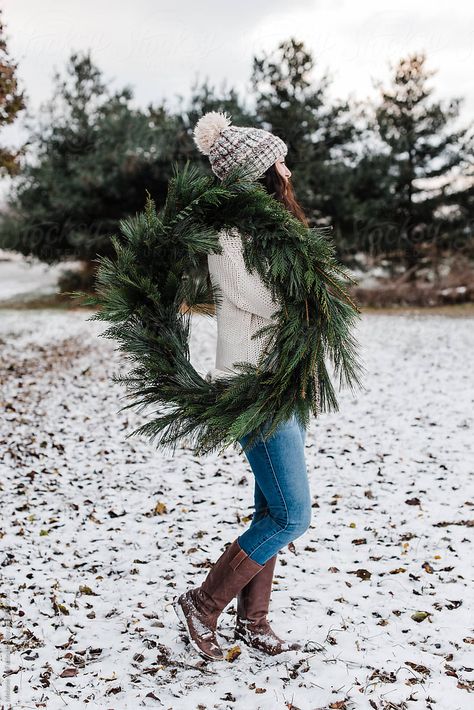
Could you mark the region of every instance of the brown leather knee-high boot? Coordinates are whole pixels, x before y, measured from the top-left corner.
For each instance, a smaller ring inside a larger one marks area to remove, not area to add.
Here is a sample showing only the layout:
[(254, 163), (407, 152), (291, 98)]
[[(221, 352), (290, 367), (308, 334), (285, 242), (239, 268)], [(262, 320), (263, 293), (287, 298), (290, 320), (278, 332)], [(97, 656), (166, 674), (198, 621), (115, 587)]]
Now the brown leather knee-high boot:
[(173, 600), (173, 606), (188, 635), (191, 645), (204, 657), (215, 660), (224, 660), (224, 655), (216, 637), (217, 618), (226, 606), (237, 594), (264, 566), (253, 560), (240, 546), (236, 538), (225, 550), (213, 566), (200, 586), (189, 590)]
[(275, 655), (287, 650), (298, 650), (302, 645), (296, 642), (290, 643), (279, 638), (272, 629), (267, 618), (272, 588), (272, 583), (277, 556), (275, 555), (265, 563), (262, 570), (251, 579), (240, 591), (237, 596), (237, 613), (234, 634), (235, 638), (243, 641), (248, 645), (270, 655)]

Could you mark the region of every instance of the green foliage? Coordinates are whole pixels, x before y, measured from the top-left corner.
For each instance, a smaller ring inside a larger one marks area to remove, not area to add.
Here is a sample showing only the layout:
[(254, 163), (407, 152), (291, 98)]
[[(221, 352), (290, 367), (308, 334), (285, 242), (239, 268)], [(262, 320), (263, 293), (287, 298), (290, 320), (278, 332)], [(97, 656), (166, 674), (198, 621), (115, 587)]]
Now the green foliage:
[[(342, 385), (361, 387), (360, 376), (363, 369), (357, 357), (357, 344), (350, 330), (360, 312), (347, 293), (346, 282), (354, 281), (336, 259), (335, 248), (325, 228), (308, 228), (295, 218), (284, 206), (246, 175), (246, 167), (235, 168), (222, 182), (214, 177), (204, 177), (189, 162), (181, 169), (175, 163), (165, 203), (159, 212), (149, 195), (144, 212), (120, 222), (120, 234), (112, 239), (116, 256), (98, 258), (97, 294), (85, 302), (101, 308), (90, 318), (111, 323), (102, 336), (115, 340), (132, 365), (128, 373), (114, 378), (125, 385), (130, 402), (123, 407), (154, 408), (153, 418), (131, 434), (144, 434), (164, 448), (175, 448), (180, 439), (189, 438), (197, 455), (232, 444), (248, 433), (250, 447), (259, 432), (259, 427), (271, 416), (270, 437), (279, 423), (295, 413), (307, 425), (309, 415), (338, 408), (337, 398), (325, 362), (329, 357)], [(208, 382), (194, 370), (189, 357), (190, 322), (192, 309), (211, 315), (220, 295), (207, 278), (207, 254), (221, 251), (217, 235), (222, 227), (237, 226), (242, 237), (243, 254), (249, 270), (256, 270), (281, 304), (276, 322), (258, 331), (268, 333), (268, 345), (256, 367), (247, 362), (235, 363), (238, 374)]]
[(449, 244), (449, 235), (453, 233), (452, 209), (447, 219), (443, 206), (457, 206), (459, 215), (464, 193), (458, 193), (455, 199), (449, 183), (471, 159), (474, 147), (472, 127), (453, 128), (452, 124), (459, 117), (461, 99), (454, 99), (445, 104), (432, 99), (433, 89), (427, 84), (434, 71), (427, 70), (425, 53), (416, 53), (401, 59), (395, 67), (391, 85), (385, 89), (379, 82), (380, 100), (375, 107), (375, 129), (382, 142), (382, 150), (365, 159), (358, 169), (364, 169), (375, 188), (366, 205), (371, 217), (385, 225), (382, 246), (386, 249), (403, 248), (408, 268), (416, 265), (418, 260), (417, 245), (421, 242), (441, 241), (438, 236), (446, 231), (445, 241)]
[[(71, 54), (64, 78), (56, 73), (54, 97), (42, 108), (42, 121), (30, 132), (29, 159), (16, 179), (0, 224), (0, 246), (52, 263), (68, 258), (90, 260), (102, 255), (112, 257), (115, 251), (110, 237), (117, 232), (121, 220), (144, 209), (147, 191), (160, 209), (165, 202), (173, 162), (183, 165), (190, 159), (202, 168), (204, 181), (210, 172), (209, 161), (195, 147), (191, 133), (198, 119), (209, 110), (229, 111), (235, 125), (253, 125), (268, 129), (281, 136), (289, 146), (287, 159), (296, 195), (312, 225), (333, 224), (333, 237), (340, 255), (363, 249), (375, 253), (404, 251), (409, 267), (418, 260), (417, 243), (464, 246), (472, 237), (473, 191), (472, 165), (473, 143), (472, 127), (453, 130), (461, 102), (456, 98), (445, 106), (433, 99), (424, 55), (414, 55), (399, 61), (390, 86), (381, 89), (379, 101), (374, 104), (333, 99), (329, 96), (330, 80), (327, 73), (316, 75), (317, 64), (305, 45), (293, 38), (279, 44), (275, 52), (253, 58), (251, 110), (231, 87), (217, 90), (207, 84), (192, 87), (191, 97), (173, 113), (161, 105), (133, 109), (131, 88), (112, 92), (88, 54)], [(0, 81), (6, 78), (11, 103), (4, 106), (3, 118), (11, 121), (19, 100), (12, 65), (5, 62), (0, 65)], [(272, 254), (274, 272), (286, 273), (289, 267), (284, 254)], [(206, 182), (192, 187), (202, 199), (214, 199), (202, 189)], [(186, 230), (187, 214), (179, 212), (180, 229)], [(194, 269), (198, 268), (201, 256), (196, 253)], [(195, 273), (192, 282), (196, 288), (199, 282)], [(174, 289), (171, 276), (167, 289)], [(178, 223), (168, 227), (178, 231)], [(211, 206), (203, 203), (204, 213)]]
[(176, 145), (180, 135), (180, 120), (167, 115), (164, 109), (155, 107), (145, 111), (132, 108), (131, 103), (133, 96), (129, 87), (115, 93), (108, 89), (98, 68), (93, 64), (89, 55), (71, 54), (64, 79), (56, 73), (54, 96), (42, 109), (42, 121), (35, 129), (31, 128), (30, 147), (36, 158), (28, 162), (13, 188), (8, 211), (4, 214), (0, 230), (0, 246), (53, 263), (66, 258), (89, 260), (99, 254), (110, 255), (113, 251), (109, 236), (118, 228), (119, 220), (144, 208), (147, 188), (158, 202), (163, 201), (171, 171), (170, 163), (176, 156)]
[(292, 171), (294, 184), (298, 186), (298, 195), (308, 216), (314, 224), (325, 223), (329, 216), (336, 227), (346, 227), (352, 218), (353, 207), (350, 192), (345, 187), (351, 184), (351, 176), (357, 160), (356, 143), (361, 137), (361, 131), (355, 118), (355, 109), (349, 102), (329, 100), (330, 77), (325, 73), (320, 77), (315, 75), (316, 63), (312, 54), (303, 43), (292, 38), (279, 44), (276, 51), (254, 59), (251, 82), (256, 94), (257, 120), (268, 126), (287, 143), (289, 148), (287, 162)]
[[(1, 15), (2, 11), (0, 9), (0, 127), (11, 124), (15, 121), (19, 113), (25, 109), (25, 100), (24, 93), (19, 91), (18, 82), (16, 76), (17, 64), (13, 63), (8, 53), (7, 47)], [(23, 149), (16, 151), (0, 146), (0, 176), (5, 175), (16, 175), (19, 170), (19, 157), (23, 153)]]

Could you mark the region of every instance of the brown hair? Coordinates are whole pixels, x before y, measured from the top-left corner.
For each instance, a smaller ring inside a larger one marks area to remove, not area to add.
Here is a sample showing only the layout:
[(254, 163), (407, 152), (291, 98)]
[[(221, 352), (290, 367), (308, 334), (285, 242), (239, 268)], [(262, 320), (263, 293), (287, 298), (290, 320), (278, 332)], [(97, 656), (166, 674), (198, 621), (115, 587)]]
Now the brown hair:
[(309, 223), (303, 209), (295, 197), (291, 180), (286, 181), (278, 172), (273, 163), (260, 178), (256, 181), (263, 185), (267, 192), (271, 194), (278, 200), (283, 203), (290, 212), (305, 225), (309, 227)]

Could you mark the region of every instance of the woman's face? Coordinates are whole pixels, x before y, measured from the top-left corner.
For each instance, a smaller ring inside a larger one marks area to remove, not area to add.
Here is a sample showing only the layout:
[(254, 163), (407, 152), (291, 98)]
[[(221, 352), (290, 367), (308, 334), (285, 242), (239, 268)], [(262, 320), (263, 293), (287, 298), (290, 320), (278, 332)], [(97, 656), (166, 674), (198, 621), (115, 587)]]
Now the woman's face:
[(291, 172), (285, 163), (285, 158), (286, 157), (282, 156), (275, 162), (275, 167), (277, 171), (287, 182), (289, 178), (290, 178), (292, 173)]

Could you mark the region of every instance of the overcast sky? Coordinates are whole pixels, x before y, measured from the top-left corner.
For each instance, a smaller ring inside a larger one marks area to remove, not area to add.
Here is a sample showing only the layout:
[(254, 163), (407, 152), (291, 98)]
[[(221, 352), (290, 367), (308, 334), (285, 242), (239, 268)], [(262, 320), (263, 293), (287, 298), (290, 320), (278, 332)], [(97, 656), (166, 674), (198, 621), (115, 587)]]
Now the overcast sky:
[[(316, 59), (316, 78), (328, 68), (333, 79), (331, 96), (362, 98), (375, 95), (374, 79), (387, 80), (390, 75), (389, 64), (410, 52), (426, 50), (429, 68), (438, 70), (431, 82), (440, 98), (465, 97), (461, 122), (474, 121), (474, 3), (464, 0), (399, 0), (395, 2), (367, 0), (235, 0), (231, 3), (221, 0), (60, 0), (0, 0), (10, 53), (19, 65), (18, 74), (27, 94), (29, 111), (34, 115), (41, 101), (51, 96), (53, 68), (62, 70), (72, 50), (91, 50), (92, 58), (115, 88), (132, 85), (138, 105), (165, 99), (171, 108), (176, 106), (176, 94), (188, 95), (192, 84), (207, 78), (218, 88), (224, 80), (244, 95), (248, 90), (253, 55), (275, 49), (280, 42), (291, 37), (304, 41)], [(23, 137), (20, 126), (8, 128), (3, 139), (15, 144)]]

